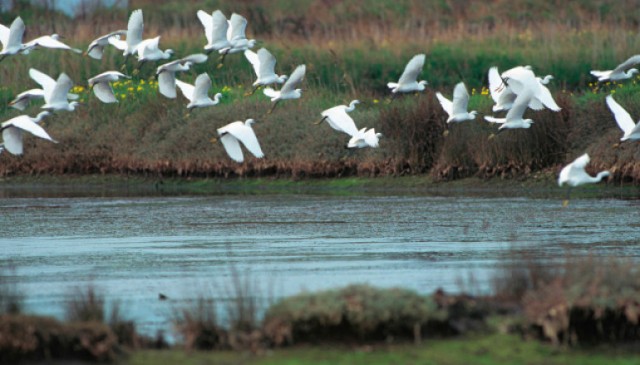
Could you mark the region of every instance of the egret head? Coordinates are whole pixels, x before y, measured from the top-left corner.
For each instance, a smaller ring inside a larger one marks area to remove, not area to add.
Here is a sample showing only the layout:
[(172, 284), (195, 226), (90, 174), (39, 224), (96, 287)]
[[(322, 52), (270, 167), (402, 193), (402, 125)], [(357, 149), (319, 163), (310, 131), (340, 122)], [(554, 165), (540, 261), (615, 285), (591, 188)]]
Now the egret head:
[(639, 70), (635, 68), (631, 68), (627, 73), (629, 76), (633, 76), (635, 74), (639, 72)]
[(279, 75), (278, 78), (278, 83), (283, 83), (288, 79), (288, 75)]
[(165, 58), (169, 58), (174, 54), (174, 50), (170, 49), (168, 49), (164, 51), (165, 57)]
[(257, 41), (255, 39), (251, 39), (249, 40), (248, 41), (248, 48), (252, 48), (256, 45)]
[(255, 124), (255, 120), (251, 118), (250, 118), (246, 120), (245, 123), (246, 126), (250, 126), (254, 124)]

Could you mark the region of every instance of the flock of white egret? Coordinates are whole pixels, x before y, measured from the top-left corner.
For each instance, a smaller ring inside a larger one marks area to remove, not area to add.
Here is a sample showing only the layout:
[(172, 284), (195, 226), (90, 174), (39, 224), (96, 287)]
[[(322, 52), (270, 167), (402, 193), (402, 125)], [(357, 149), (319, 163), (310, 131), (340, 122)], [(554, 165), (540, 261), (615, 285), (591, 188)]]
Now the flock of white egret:
[[(252, 94), (260, 87), (273, 104), (270, 114), (280, 101), (300, 98), (303, 91), (299, 88), (305, 76), (306, 66), (299, 64), (289, 76), (275, 74), (276, 59), (267, 49), (262, 48), (256, 52), (251, 51), (257, 41), (246, 37), (247, 19), (235, 13), (228, 19), (219, 9), (210, 14), (201, 10), (196, 13), (203, 27), (207, 44), (203, 47), (206, 54), (194, 54), (160, 65), (156, 71), (159, 93), (168, 98), (176, 98), (177, 87), (188, 100), (188, 109), (215, 106), (223, 95), (217, 92), (213, 99), (208, 95), (213, 83), (206, 72), (198, 75), (193, 86), (176, 78), (177, 73), (188, 71), (193, 64), (207, 62), (209, 52), (220, 53), (220, 68), (226, 55), (242, 52), (253, 67), (257, 77)], [(534, 121), (523, 117), (527, 109), (540, 110), (547, 108), (553, 111), (560, 110), (546, 85), (553, 76), (537, 77), (530, 66), (517, 66), (500, 74), (495, 66), (488, 71), (489, 90), (495, 103), (492, 109), (493, 113), (506, 112), (506, 117), (483, 116), (487, 122), (499, 124), (498, 134), (507, 129), (530, 128)], [(78, 96), (72, 93), (73, 81), (63, 71), (56, 80), (32, 67), (28, 74), (41, 88), (28, 90), (18, 95), (9, 105), (22, 111), (32, 100), (44, 99), (43, 111), (35, 117), (20, 115), (0, 124), (3, 138), (2, 148), (13, 154), (23, 154), (22, 138), (24, 131), (49, 141), (56, 142), (38, 123), (54, 111), (74, 111), (79, 104)], [(122, 51), (125, 58), (136, 55), (139, 68), (142, 64), (171, 58), (174, 53), (171, 49), (161, 50), (160, 36), (144, 39), (144, 24), (142, 10), (136, 10), (131, 13), (126, 30), (119, 30), (103, 35), (91, 42), (85, 54), (94, 59), (101, 59), (106, 47), (112, 46)], [(25, 24), (18, 16), (9, 28), (0, 24), (0, 41), (3, 47), (0, 53), (0, 61), (9, 56), (28, 53), (35, 48), (63, 49), (78, 53), (82, 52), (63, 43), (57, 34), (42, 36), (23, 44)], [(354, 100), (348, 105), (339, 105), (321, 112), (322, 119), (317, 124), (326, 121), (332, 128), (349, 136), (348, 148), (378, 147), (381, 134), (372, 129), (357, 128), (353, 119), (349, 115), (360, 101)], [(251, 125), (256, 121), (248, 118), (245, 122), (236, 121), (217, 129), (220, 140), (230, 158), (240, 163), (244, 161), (241, 144), (257, 158), (265, 157)], [(426, 89), (427, 80), (418, 81), (426, 59), (425, 54), (417, 54), (408, 62), (399, 80), (387, 84), (393, 98), (400, 93), (420, 92)], [(437, 92), (436, 97), (448, 115), (447, 124), (475, 120), (477, 111), (468, 111), (469, 94), (464, 83), (460, 82), (454, 88), (452, 101)], [(610, 174), (606, 171), (601, 172), (594, 178), (584, 172), (590, 158), (586, 153), (562, 169), (558, 181), (559, 185), (575, 186), (597, 182)], [(110, 83), (129, 76), (117, 71), (107, 71), (89, 79), (88, 83), (97, 98), (104, 103), (118, 103)], [(640, 123), (635, 124), (627, 112), (609, 95), (606, 101), (624, 135), (620, 141), (640, 140)], [(590, 71), (600, 81), (630, 79), (638, 70), (632, 67), (640, 62), (640, 55), (636, 55), (609, 71)], [(283, 84), (279, 91), (269, 86)]]

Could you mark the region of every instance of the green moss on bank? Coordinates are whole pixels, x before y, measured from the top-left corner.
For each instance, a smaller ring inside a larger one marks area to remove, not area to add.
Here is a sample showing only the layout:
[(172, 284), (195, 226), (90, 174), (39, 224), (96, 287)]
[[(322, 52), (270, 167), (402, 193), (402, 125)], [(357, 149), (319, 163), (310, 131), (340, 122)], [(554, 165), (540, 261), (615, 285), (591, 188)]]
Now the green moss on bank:
[(629, 365), (638, 363), (639, 354), (626, 350), (611, 348), (585, 349), (565, 349), (534, 341), (526, 341), (514, 335), (493, 334), (493, 335), (428, 341), (420, 345), (385, 345), (357, 347), (337, 346), (300, 347), (270, 351), (260, 355), (250, 355), (239, 352), (199, 352), (187, 353), (178, 350), (162, 351), (136, 351), (125, 363), (129, 365), (145, 365), (182, 364), (187, 365), (206, 364), (287, 365), (302, 364), (309, 365), (320, 364), (343, 365), (422, 364), (453, 365), (460, 364), (505, 365), (509, 364), (546, 365)]

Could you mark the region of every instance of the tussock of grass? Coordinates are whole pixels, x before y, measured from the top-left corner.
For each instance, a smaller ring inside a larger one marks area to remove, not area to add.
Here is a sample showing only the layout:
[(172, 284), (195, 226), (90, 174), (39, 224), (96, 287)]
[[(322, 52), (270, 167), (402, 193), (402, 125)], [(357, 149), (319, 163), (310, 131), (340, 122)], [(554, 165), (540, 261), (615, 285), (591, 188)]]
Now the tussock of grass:
[(5, 364), (22, 362), (27, 360), (36, 361), (67, 360), (71, 359), (97, 361), (107, 361), (114, 360), (119, 352), (117, 338), (106, 325), (95, 322), (79, 322), (68, 324), (63, 324), (51, 318), (20, 315), (0, 315), (0, 362)]
[(420, 339), (423, 328), (431, 320), (439, 319), (443, 314), (438, 312), (436, 304), (428, 298), (422, 297), (411, 291), (400, 289), (378, 289), (363, 285), (353, 285), (345, 288), (309, 294), (302, 294), (284, 299), (270, 307), (265, 315), (264, 324), (265, 335), (276, 345), (310, 342), (315, 343), (320, 342), (376, 340), (385, 340), (391, 338)]

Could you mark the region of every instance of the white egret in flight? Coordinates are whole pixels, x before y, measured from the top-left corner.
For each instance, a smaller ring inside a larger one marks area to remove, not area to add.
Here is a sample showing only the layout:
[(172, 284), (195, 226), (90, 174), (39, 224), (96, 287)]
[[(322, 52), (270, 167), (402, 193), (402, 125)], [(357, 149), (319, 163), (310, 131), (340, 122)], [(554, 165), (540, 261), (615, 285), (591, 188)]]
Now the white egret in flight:
[(635, 140), (640, 140), (640, 123), (635, 123), (629, 113), (621, 106), (614, 100), (612, 95), (606, 96), (606, 102), (609, 108), (614, 115), (615, 119), (617, 123), (620, 128), (624, 133), (620, 140), (620, 141)]
[(176, 79), (176, 84), (183, 94), (189, 101), (187, 108), (189, 109), (212, 106), (217, 105), (220, 101), (222, 94), (218, 92), (212, 100), (208, 95), (208, 91), (212, 85), (211, 79), (207, 73), (201, 73), (196, 79), (194, 86)]
[(92, 77), (88, 81), (89, 87), (92, 88), (95, 95), (98, 99), (104, 103), (117, 103), (118, 101), (114, 94), (113, 90), (110, 83), (117, 81), (122, 78), (130, 79), (131, 77), (123, 74), (117, 71), (108, 71)]
[(296, 87), (300, 85), (304, 78), (306, 69), (305, 65), (299, 65), (293, 72), (284, 84), (281, 89), (282, 90), (277, 91), (271, 88), (266, 88), (262, 91), (266, 96), (270, 97), (272, 102), (274, 102), (273, 106), (268, 113), (272, 113), (277, 105), (281, 100), (294, 99), (300, 98), (302, 94), (302, 89)]
[(221, 142), (230, 158), (239, 163), (243, 162), (244, 158), (240, 143), (242, 143), (256, 158), (263, 158), (264, 154), (261, 149), (255, 133), (252, 128), (251, 125), (255, 123), (254, 119), (248, 119), (244, 122), (240, 121), (233, 122), (217, 130)]
[(30, 117), (27, 115), (21, 115), (13, 118), (0, 124), (0, 128), (3, 138), (3, 146), (10, 154), (19, 155), (23, 154), (23, 136), (24, 132), (28, 132), (33, 135), (50, 141), (56, 143), (43, 128), (37, 124), (50, 114), (47, 110), (39, 113), (36, 117)]
[(193, 54), (177, 60), (166, 63), (158, 67), (156, 73), (158, 80), (159, 92), (167, 98), (176, 98), (176, 79), (175, 74), (178, 72), (184, 72), (189, 70), (194, 63), (203, 63), (207, 61), (208, 57), (207, 55), (199, 53), (200, 54)]
[(413, 57), (406, 66), (398, 82), (389, 82), (387, 85), (393, 94), (400, 93), (404, 93), (418, 91), (423, 91), (428, 82), (424, 80), (418, 82), (417, 79), (422, 70), (426, 57), (424, 54), (420, 54)]
[(456, 122), (462, 122), (476, 119), (477, 111), (468, 112), (469, 95), (464, 83), (460, 82), (455, 86), (453, 96), (453, 102), (445, 97), (440, 92), (436, 92), (436, 96), (444, 110), (448, 115), (447, 123)]
[(563, 206), (568, 206), (571, 188), (582, 185), (592, 183), (598, 183), (604, 178), (610, 175), (609, 171), (601, 171), (594, 177), (590, 176), (585, 170), (586, 166), (590, 161), (589, 155), (585, 153), (585, 154), (579, 157), (571, 163), (564, 167), (559, 174), (558, 184), (561, 188), (564, 184), (569, 185), (566, 198), (563, 202)]
[(275, 72), (276, 59), (267, 49), (262, 48), (256, 53), (250, 50), (245, 50), (244, 54), (247, 59), (252, 65), (257, 76), (257, 80), (253, 84), (254, 88), (250, 95), (254, 93), (259, 86), (266, 86), (272, 84), (278, 83), (282, 84), (287, 80), (288, 76), (286, 75), (277, 75)]
[(617, 66), (612, 70), (601, 71), (599, 70), (593, 70), (589, 73), (595, 77), (597, 77), (599, 82), (608, 81), (617, 81), (622, 80), (629, 79), (635, 74), (639, 72), (637, 68), (630, 68), (640, 62), (640, 55), (634, 55), (626, 60), (622, 63)]

